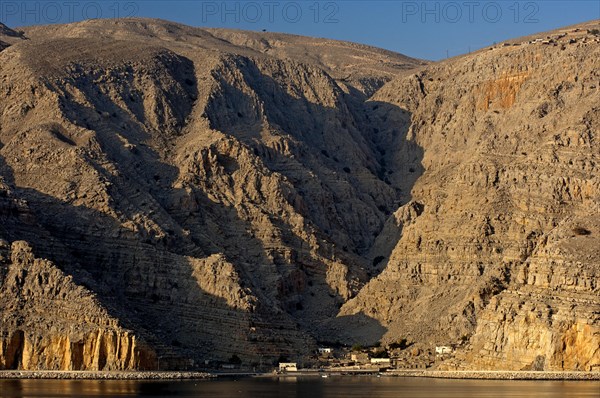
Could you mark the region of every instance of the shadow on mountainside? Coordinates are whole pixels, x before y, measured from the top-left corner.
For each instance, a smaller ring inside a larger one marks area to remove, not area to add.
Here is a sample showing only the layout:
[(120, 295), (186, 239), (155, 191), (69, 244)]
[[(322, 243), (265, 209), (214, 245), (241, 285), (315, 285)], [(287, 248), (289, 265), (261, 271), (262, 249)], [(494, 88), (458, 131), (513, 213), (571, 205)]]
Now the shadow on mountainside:
[[(192, 193), (200, 202), (200, 208), (212, 226), (227, 219), (226, 227), (240, 236), (234, 242), (237, 247), (228, 247), (233, 242), (219, 242), (229, 231), (219, 231), (207, 248), (196, 246), (207, 242), (193, 242), (176, 221), (182, 214), (169, 214), (162, 206), (169, 208), (172, 196), (181, 197), (182, 190), (171, 189), (179, 170), (162, 162), (159, 156), (142, 142), (151, 138), (140, 127), (139, 121), (124, 117), (128, 114), (107, 99), (98, 95), (92, 109), (71, 104), (73, 112), (93, 130), (103, 153), (110, 159), (90, 155), (86, 160), (109, 185), (108, 191), (113, 202), (107, 213), (83, 206), (78, 206), (31, 188), (17, 187), (14, 193), (28, 201), (31, 210), (40, 226), (40, 236), (19, 227), (19, 219), (6, 235), (11, 240), (27, 239), (39, 256), (53, 260), (79, 284), (94, 292), (111, 314), (155, 348), (162, 367), (190, 366), (182, 357), (199, 361), (228, 358), (234, 353), (245, 359), (256, 357), (274, 358), (305, 353), (307, 336), (300, 335), (290, 317), (275, 310), (261, 299), (264, 294), (258, 288), (252, 289), (246, 263), (237, 256), (246, 247), (258, 247), (258, 264), (274, 264), (266, 255), (260, 241), (244, 232), (250, 229), (247, 222), (238, 218), (235, 209), (198, 197), (203, 194), (198, 191)], [(192, 259), (186, 256), (196, 253), (199, 260), (205, 258), (204, 253), (216, 250), (234, 259), (234, 265), (242, 276), (241, 287), (250, 283), (247, 295), (256, 294), (259, 298), (257, 306), (235, 307), (220, 297), (202, 291), (194, 273), (198, 270)], [(143, 223), (135, 225), (132, 233), (130, 221), (138, 219), (141, 213), (158, 225), (148, 230)], [(207, 223), (192, 226), (191, 237), (202, 235)], [(8, 182), (14, 183), (10, 166), (2, 167)], [(125, 131), (120, 123), (125, 118), (128, 127), (138, 131)], [(96, 113), (112, 115), (107, 119), (94, 117)], [(59, 175), (61, 171), (54, 169), (47, 173)], [(120, 136), (130, 140), (125, 144)], [(137, 150), (131, 152), (132, 142)]]
[[(222, 67), (224, 76), (216, 76), (223, 96), (208, 102), (207, 110), (212, 127), (231, 135), (253, 149), (272, 170), (282, 174), (292, 183), (305, 207), (298, 207), (298, 211), (323, 231), (329, 240), (344, 252), (360, 255), (365, 253), (393, 207), (399, 204), (396, 191), (379, 178), (378, 155), (371, 142), (374, 130), (363, 114), (366, 110), (358, 106), (350, 107), (343, 92), (329, 76), (317, 74), (306, 82), (302, 77), (306, 71), (298, 65), (295, 71), (300, 77), (285, 76), (280, 64), (258, 66), (256, 60), (245, 59)], [(238, 69), (241, 78), (230, 82), (226, 77), (232, 68)], [(289, 87), (285, 87), (267, 72), (281, 78), (292, 79)], [(319, 101), (330, 102), (336, 105), (323, 105)], [(227, 103), (221, 98), (235, 98)]]
[[(223, 95), (207, 105), (212, 127), (239, 139), (250, 147), (272, 170), (285, 175), (293, 185), (300, 198), (296, 210), (321, 230), (325, 240), (334, 247), (333, 252), (348, 265), (352, 274), (364, 282), (378, 275), (385, 267), (392, 251), (402, 232), (402, 225), (384, 230), (385, 221), (400, 207), (410, 202), (412, 186), (424, 171), (422, 163), (423, 149), (407, 137), (411, 124), (411, 113), (395, 105), (379, 101), (370, 101), (360, 92), (352, 90), (346, 95), (340, 89), (337, 93), (338, 108), (330, 108), (308, 100), (302, 96), (293, 96), (272, 77), (267, 75), (249, 58), (233, 67), (241, 69), (242, 80), (238, 79), (233, 83), (217, 75)], [(317, 339), (335, 341), (336, 335), (330, 333), (329, 319), (305, 318), (305, 324), (310, 324)], [(307, 313), (317, 313), (324, 302), (316, 301), (313, 306), (302, 303)], [(354, 328), (351, 317), (333, 320), (338, 326), (347, 321), (347, 330)], [(373, 249), (378, 240), (388, 242)], [(223, 98), (235, 98), (235, 102), (227, 102)], [(265, 134), (276, 142), (270, 144)], [(387, 236), (379, 236), (384, 231)]]
[[(31, 243), (37, 255), (53, 260), (78, 283), (94, 292), (110, 313), (156, 349), (161, 368), (190, 366), (185, 360), (225, 359), (235, 353), (244, 359), (291, 357), (309, 352), (313, 342), (309, 335), (319, 340), (336, 341), (340, 335), (348, 342), (377, 342), (386, 330), (378, 321), (363, 314), (334, 318), (345, 299), (331, 287), (327, 275), (328, 264), (315, 259), (309, 244), (278, 214), (266, 214), (275, 229), (280, 231), (284, 247), (268, 247), (255, 234), (251, 220), (236, 207), (214, 199), (212, 189), (219, 193), (225, 182), (207, 175), (207, 181), (187, 180), (184, 187), (174, 188), (181, 180), (182, 169), (167, 163), (168, 150), (160, 154), (155, 146), (177, 139), (193, 109), (193, 100), (198, 94), (193, 62), (182, 58), (183, 66), (172, 76), (187, 93), (189, 99), (173, 98), (162, 102), (168, 106), (181, 106), (184, 112), (176, 116), (173, 129), (161, 132), (148, 125), (144, 93), (129, 91), (132, 81), (122, 80), (127, 107), (114, 101), (108, 93), (96, 89), (91, 81), (79, 83), (89, 105), (82, 105), (69, 93), (61, 89), (62, 112), (75, 123), (93, 131), (101, 152), (85, 156), (86, 162), (109, 184), (107, 189), (111, 202), (106, 212), (73, 203), (24, 186), (16, 187), (16, 194), (26, 199), (40, 227), (39, 234), (32, 234), (17, 221), (9, 234), (11, 240), (24, 239)], [(363, 166), (371, 172), (382, 187), (373, 192), (365, 188), (360, 176), (352, 176), (355, 195), (366, 196), (371, 204), (358, 207), (356, 202), (344, 203), (335, 185), (327, 188), (334, 221), (325, 224), (313, 214), (319, 200), (309, 201), (308, 209), (301, 207), (302, 179), (292, 181), (295, 190), (286, 198), (295, 209), (318, 227), (316, 233), (325, 247), (320, 255), (339, 258), (356, 274), (365, 271), (373, 276), (383, 268), (373, 265), (373, 259), (347, 253), (330, 235), (334, 225), (343, 229), (346, 222), (338, 216), (355, 214), (376, 219), (371, 235), (379, 233), (385, 220), (397, 206), (406, 203), (412, 185), (422, 170), (419, 162), (423, 152), (406, 140), (411, 114), (389, 104), (366, 102), (363, 112), (353, 123), (358, 125), (347, 137), (365, 149)], [(205, 291), (197, 279), (198, 261), (206, 261), (219, 253), (223, 255), (222, 264), (231, 263), (239, 279), (240, 297), (247, 297), (249, 301), (235, 303)], [(318, 144), (297, 149), (310, 152), (310, 161), (304, 165), (308, 171), (322, 164), (340, 174), (351, 159), (335, 159), (335, 146), (326, 146), (331, 153), (326, 155)], [(286, 175), (286, 170), (275, 165), (287, 155), (266, 148), (262, 142), (242, 140), (271, 169)], [(311, 115), (335, 112), (288, 96), (283, 103), (269, 105), (275, 108), (282, 106)], [(212, 146), (217, 155), (215, 167), (222, 167), (228, 180), (241, 171), (236, 161)], [(406, 153), (412, 166), (400, 171), (394, 168), (394, 152)], [(238, 109), (230, 104), (229, 110), (218, 109), (214, 112), (233, 112), (235, 118), (244, 119), (247, 109)], [(309, 124), (311, 137), (325, 133), (317, 120)], [(285, 125), (285, 115), (268, 114), (277, 124)], [(383, 128), (384, 124), (398, 120), (398, 127)], [(224, 132), (236, 136), (234, 129), (223, 128)], [(310, 189), (316, 189), (322, 182), (318, 180)], [(318, 326), (315, 321), (331, 319)], [(198, 153), (210, 148), (197, 148)], [(363, 284), (369, 278), (361, 276)], [(67, 133), (71, 127), (62, 126)]]
[[(75, 206), (30, 188), (18, 188), (14, 191), (15, 199), (26, 199), (35, 221), (23, 228), (23, 217), (31, 218), (32, 214), (22, 214), (12, 208), (8, 215), (2, 210), (2, 237), (10, 241), (25, 240), (32, 246), (37, 257), (50, 259), (79, 285), (94, 293), (111, 316), (118, 319), (119, 323), (153, 348), (157, 353), (156, 364), (147, 364), (147, 370), (189, 367), (192, 360), (214, 359), (213, 355), (219, 356), (222, 349), (215, 344), (230, 344), (234, 338), (245, 338), (239, 332), (247, 329), (253, 315), (247, 311), (230, 306), (225, 299), (205, 292), (200, 288), (189, 259), (150, 243), (145, 243), (125, 229), (119, 221), (104, 213), (82, 206)], [(56, 318), (71, 318), (73, 322), (85, 322), (82, 314), (55, 314)], [(48, 330), (27, 330), (34, 336), (46, 335)], [(19, 314), (24, 328), (30, 314)], [(206, 330), (216, 323), (223, 324), (223, 329)], [(98, 328), (106, 327), (99, 323)]]
[(373, 140), (379, 159), (380, 168), (379, 177), (396, 189), (399, 196), (398, 204), (391, 209), (390, 215), (371, 246), (367, 255), (373, 267), (371, 271), (374, 278), (387, 267), (391, 253), (402, 236), (403, 228), (403, 214), (410, 213), (417, 217), (423, 212), (423, 204), (412, 201), (412, 190), (415, 184), (425, 171), (422, 162), (424, 151), (418, 144), (408, 137), (410, 130), (418, 127), (412, 125), (411, 113), (395, 105), (385, 102), (368, 100), (365, 104), (367, 120), (377, 127), (372, 128), (377, 132)]
[(361, 312), (356, 314), (339, 316), (331, 320), (325, 324), (320, 332), (322, 336), (324, 336), (323, 340), (338, 345), (342, 345), (351, 346), (355, 344), (359, 344), (366, 347), (375, 345), (380, 342), (387, 331), (387, 328), (381, 325), (379, 321)]
[[(241, 77), (233, 82), (217, 75), (221, 96), (208, 102), (207, 109), (212, 127), (229, 134), (249, 146), (273, 170), (286, 176), (296, 189), (301, 206), (296, 206), (297, 211), (322, 230), (328, 241), (335, 244), (342, 256), (346, 253), (359, 256), (350, 260), (373, 274), (380, 271), (380, 267), (371, 267), (374, 258), (369, 257), (369, 251), (388, 218), (401, 206), (410, 201), (412, 187), (423, 172), (422, 164), (423, 150), (407, 137), (411, 122), (411, 114), (395, 105), (384, 102), (371, 101), (358, 90), (350, 88), (349, 93), (344, 93), (330, 77), (323, 77), (327, 85), (322, 93), (322, 87), (293, 86), (286, 89), (272, 77), (262, 72), (253, 59), (244, 59), (232, 65), (223, 66), (226, 75), (231, 68), (239, 68)], [(299, 94), (295, 97), (289, 93), (305, 89), (304, 95), (324, 97), (333, 90), (337, 107), (324, 106)], [(235, 102), (225, 101), (224, 98), (235, 98)]]

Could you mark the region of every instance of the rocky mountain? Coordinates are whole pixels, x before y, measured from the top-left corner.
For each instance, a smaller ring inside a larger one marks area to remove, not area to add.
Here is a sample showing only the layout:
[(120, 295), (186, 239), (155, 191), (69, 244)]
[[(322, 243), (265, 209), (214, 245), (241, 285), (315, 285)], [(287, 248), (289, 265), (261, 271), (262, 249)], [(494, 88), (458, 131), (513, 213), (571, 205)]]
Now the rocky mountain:
[(16, 36), (0, 33), (5, 48), (0, 52), (0, 368), (45, 369), (146, 369), (185, 368), (238, 355), (247, 364), (271, 363), (281, 357), (304, 360), (319, 343), (391, 343), (403, 338), (421, 346), (461, 343), (456, 359), (444, 366), (482, 368), (596, 369), (600, 365), (599, 236), (600, 183), (598, 179), (599, 75), (594, 61), (600, 48), (598, 39), (586, 24), (435, 64), (360, 45), (281, 34), (193, 28), (160, 20), (120, 19), (27, 28)]
[[(597, 22), (503, 44), (429, 67), (410, 76), (398, 78), (380, 89), (370, 100), (388, 103), (411, 113), (411, 122), (406, 128), (406, 139), (423, 149), (419, 165), (424, 171), (413, 187), (411, 200), (390, 218), (370, 251), (371, 257), (383, 259), (384, 271), (341, 308), (340, 315), (363, 313), (386, 327), (384, 342), (403, 338), (440, 345), (454, 343), (463, 346), (462, 361), (451, 366), (478, 368), (577, 370), (597, 369), (600, 362), (600, 237), (600, 180), (598, 176), (600, 116), (599, 71), (595, 60), (600, 51), (600, 38), (590, 32)], [(395, 164), (406, 162), (408, 156), (399, 149), (391, 151), (389, 162)], [(389, 118), (388, 110), (380, 107), (375, 114), (382, 119)]]

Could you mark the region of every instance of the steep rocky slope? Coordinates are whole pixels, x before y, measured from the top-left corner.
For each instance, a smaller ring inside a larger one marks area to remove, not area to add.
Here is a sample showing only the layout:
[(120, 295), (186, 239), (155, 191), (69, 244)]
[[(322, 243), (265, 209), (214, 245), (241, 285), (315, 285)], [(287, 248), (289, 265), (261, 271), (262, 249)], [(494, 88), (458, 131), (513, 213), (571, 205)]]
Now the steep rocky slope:
[[(599, 72), (596, 60), (600, 54), (600, 38), (587, 32), (595, 23), (520, 40), (429, 67), (418, 73), (392, 81), (375, 94), (372, 100), (391, 103), (413, 114), (406, 138), (424, 150), (421, 165), (425, 171), (413, 187), (411, 202), (400, 208), (388, 222), (373, 247), (371, 257), (384, 256), (387, 263), (384, 272), (362, 289), (359, 295), (344, 305), (341, 315), (361, 313), (379, 321), (386, 327), (384, 342), (403, 338), (432, 345), (464, 344), (460, 367), (513, 369), (597, 369), (600, 362), (600, 242), (599, 237), (600, 213), (599, 146), (600, 117)], [(400, 165), (406, 154), (393, 150), (391, 156)], [(386, 118), (385, 108), (377, 116)]]
[[(144, 367), (184, 367), (207, 360), (226, 360), (235, 354), (248, 363), (308, 355), (318, 338), (318, 325), (335, 316), (340, 306), (367, 281), (372, 268), (364, 256), (392, 208), (401, 202), (401, 189), (380, 177), (380, 158), (364, 107), (365, 93), (390, 80), (392, 73), (423, 62), (378, 50), (329, 41), (324, 46), (339, 46), (362, 56), (366, 50), (396, 65), (374, 62), (367, 79), (361, 75), (360, 86), (332, 77), (323, 62), (301, 62), (293, 57), (266, 54), (213, 36), (210, 32), (163, 21), (136, 20), (88, 21), (72, 25), (27, 28), (24, 40), (1, 52), (0, 169), (12, 200), (25, 206), (29, 225), (7, 208), (1, 237), (8, 242), (27, 241), (38, 258), (48, 259), (77, 285), (96, 295), (97, 310), (120, 322), (111, 326), (111, 333), (128, 333), (151, 349)], [(55, 335), (71, 336), (67, 323), (49, 319), (51, 334), (44, 327), (32, 328), (43, 303), (34, 301), (3, 314), (15, 320), (1, 324), (2, 347), (14, 347), (13, 336), (28, 333), (37, 339), (39, 352), (57, 352), (41, 346)], [(5, 363), (27, 368), (65, 368), (67, 362), (48, 362), (42, 355), (31, 358), (21, 349)], [(99, 368), (132, 368), (140, 365), (135, 359), (119, 362), (90, 360)], [(1, 296), (7, 302), (31, 301), (7, 285)], [(116, 344), (105, 356), (118, 356)], [(90, 333), (97, 333), (101, 325), (90, 326)]]
[(79, 369), (184, 368), (237, 355), (247, 364), (271, 363), (281, 356), (302, 361), (320, 341), (352, 343), (392, 342), (404, 338), (425, 346), (461, 342), (463, 346), (455, 361), (445, 366), (496, 368), (593, 369), (599, 364), (598, 239), (600, 232), (597, 134), (599, 125), (598, 39), (583, 27), (551, 42), (502, 46), (427, 67), (422, 61), (359, 45), (287, 35), (192, 28), (164, 21), (125, 19), (36, 27), (0, 36), (9, 45), (0, 54), (0, 368)]
[(155, 354), (150, 348), (138, 342), (134, 334), (120, 326), (118, 320), (111, 317), (90, 292), (77, 285), (51, 262), (34, 258), (28, 243), (21, 241), (13, 242), (11, 246), (2, 240), (2, 267), (0, 301), (2, 308), (2, 344), (0, 348), (0, 368), (5, 369), (17, 368), (34, 370), (40, 368), (71, 370), (153, 369), (156, 361)]

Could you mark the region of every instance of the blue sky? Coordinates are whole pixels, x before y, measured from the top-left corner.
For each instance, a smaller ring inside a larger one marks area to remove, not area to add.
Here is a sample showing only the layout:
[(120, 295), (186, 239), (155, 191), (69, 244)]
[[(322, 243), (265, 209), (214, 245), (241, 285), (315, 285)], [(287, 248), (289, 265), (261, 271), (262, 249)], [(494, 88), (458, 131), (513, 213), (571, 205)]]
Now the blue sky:
[(403, 0), (375, 1), (342, 0), (334, 1), (297, 0), (217, 1), (192, 0), (182, 1), (148, 0), (138, 1), (116, 0), (68, 0), (14, 1), (0, 0), (0, 21), (12, 27), (37, 24), (62, 23), (97, 17), (105, 18), (130, 16), (160, 18), (197, 26), (221, 27), (282, 32), (352, 41), (381, 47), (419, 58), (437, 60), (465, 53), (507, 39), (600, 18), (600, 0), (549, 0), (527, 1), (506, 0), (408, 1)]

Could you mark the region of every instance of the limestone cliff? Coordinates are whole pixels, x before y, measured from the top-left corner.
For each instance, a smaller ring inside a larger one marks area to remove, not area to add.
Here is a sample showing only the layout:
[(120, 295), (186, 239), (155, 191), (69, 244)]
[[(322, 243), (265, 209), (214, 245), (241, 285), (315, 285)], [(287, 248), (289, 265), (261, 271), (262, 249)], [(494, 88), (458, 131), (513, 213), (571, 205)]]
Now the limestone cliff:
[(0, 303), (2, 310), (0, 332), (0, 369), (12, 369), (35, 370), (40, 368), (55, 370), (77, 370), (154, 369), (156, 360), (154, 352), (144, 344), (138, 341), (132, 333), (120, 326), (118, 320), (108, 314), (94, 295), (84, 288), (75, 284), (72, 277), (66, 275), (49, 261), (35, 258), (28, 244), (22, 241), (15, 241), (9, 246), (5, 241), (1, 241)]
[[(465, 352), (455, 366), (494, 369), (596, 370), (600, 359), (599, 279), (600, 266), (598, 225), (600, 196), (598, 133), (600, 129), (598, 70), (595, 59), (600, 53), (600, 40), (583, 26), (561, 30), (542, 37), (513, 42), (431, 66), (415, 74), (395, 80), (378, 91), (371, 100), (392, 103), (412, 114), (406, 138), (422, 149), (422, 174), (412, 189), (411, 202), (399, 209), (378, 238), (369, 255), (386, 260), (385, 270), (342, 308), (341, 315), (361, 313), (380, 321), (387, 329), (384, 342), (403, 338), (432, 345), (458, 344)], [(400, 167), (406, 156), (401, 147), (390, 155)], [(380, 106), (379, 118), (388, 115)]]

